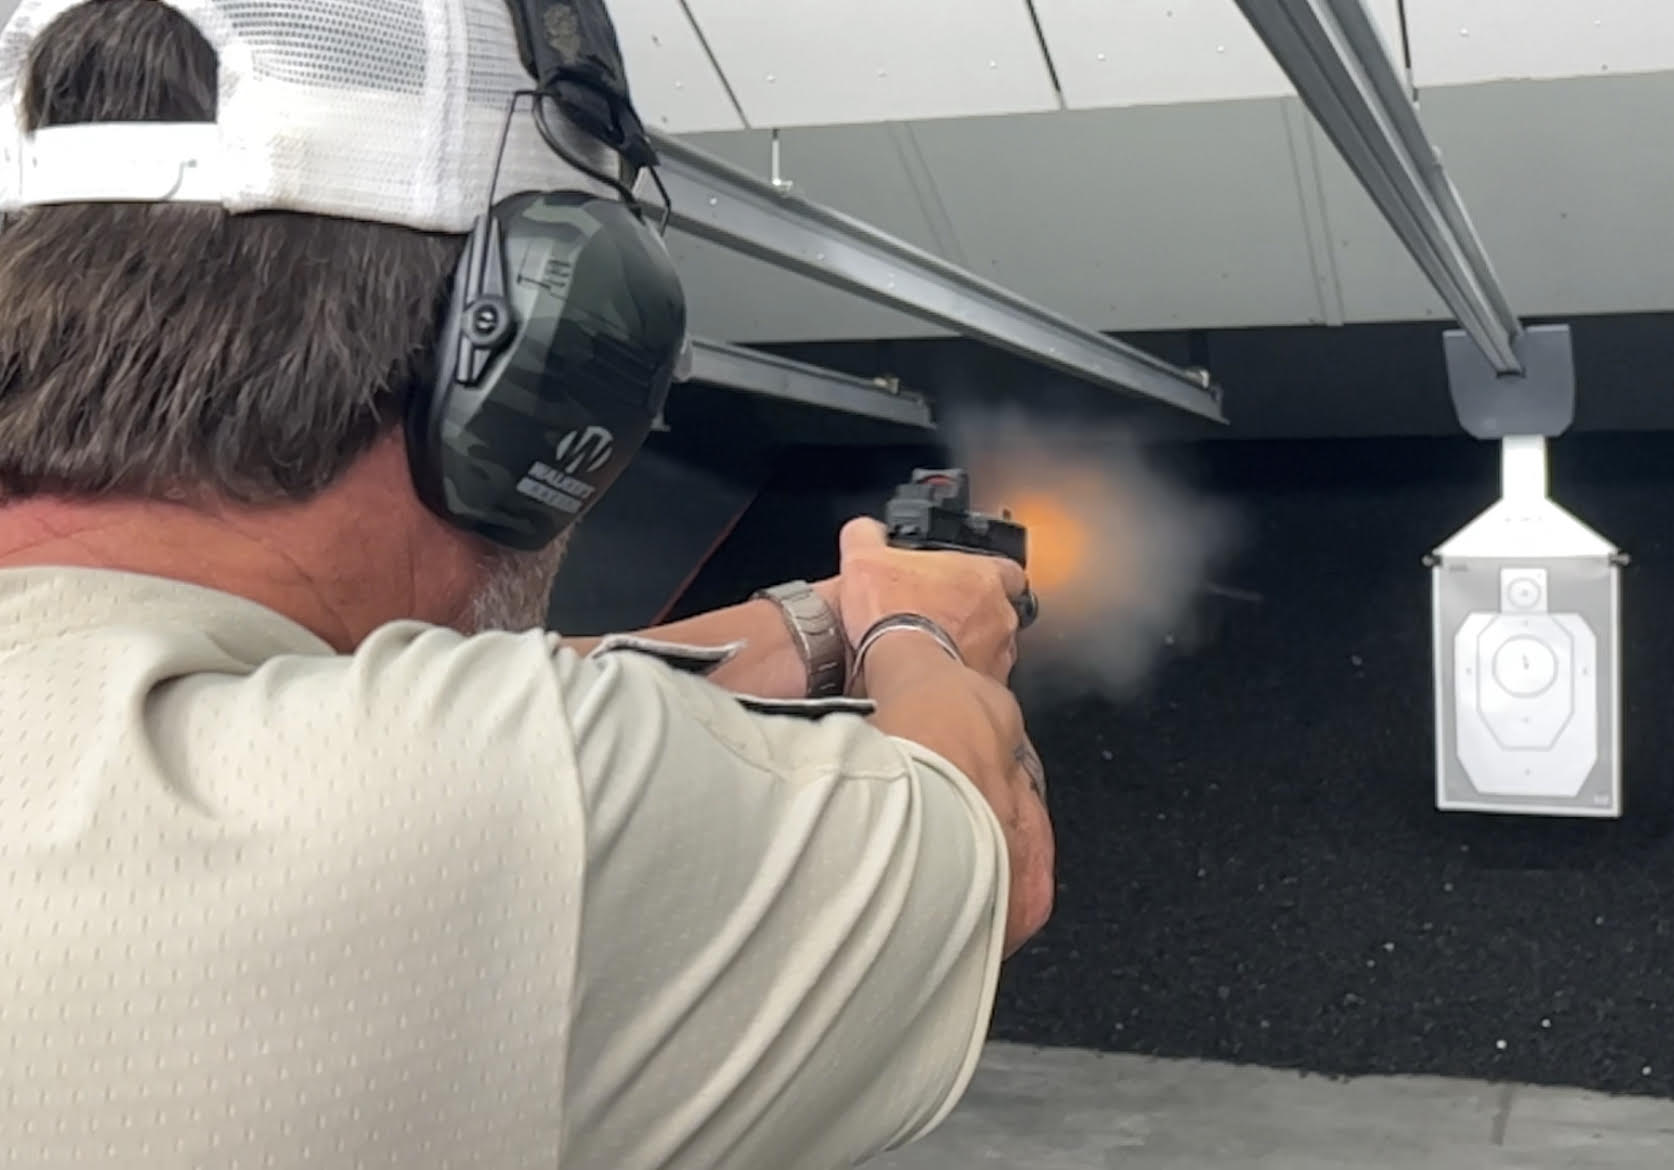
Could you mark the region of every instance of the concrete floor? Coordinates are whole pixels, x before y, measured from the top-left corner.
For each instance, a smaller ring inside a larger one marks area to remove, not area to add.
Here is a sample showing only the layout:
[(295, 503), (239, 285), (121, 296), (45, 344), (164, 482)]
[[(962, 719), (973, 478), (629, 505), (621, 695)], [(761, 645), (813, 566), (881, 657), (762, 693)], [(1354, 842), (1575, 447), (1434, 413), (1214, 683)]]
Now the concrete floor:
[(1438, 1078), (1374, 1078), (1340, 1081), (1256, 1068), (995, 1044), (956, 1113), (939, 1130), (913, 1147), (868, 1164), (874, 1170), (969, 1170), (982, 1166), (1043, 1170), (1505, 1170), (1663, 1170), (1674, 1162), (1674, 1102)]

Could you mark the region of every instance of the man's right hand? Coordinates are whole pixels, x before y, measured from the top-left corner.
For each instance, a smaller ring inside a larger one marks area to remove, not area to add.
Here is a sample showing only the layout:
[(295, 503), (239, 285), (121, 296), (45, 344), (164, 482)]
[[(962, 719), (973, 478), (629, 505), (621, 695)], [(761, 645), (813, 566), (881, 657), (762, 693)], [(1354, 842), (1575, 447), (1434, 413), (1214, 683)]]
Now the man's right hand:
[(906, 633), (881, 639), (867, 657), (868, 693), (877, 706), (870, 722), (886, 732), (929, 748), (958, 768), (992, 809), (1006, 842), (1009, 876), (1004, 951), (1009, 956), (1042, 927), (1050, 914), (1054, 898), (1055, 844), (1046, 799), (1044, 772), (1028, 736), (1015, 698), (1001, 683), (949, 658), (930, 638)]
[(1017, 612), (1011, 601), (1027, 588), (1022, 566), (1007, 559), (979, 554), (890, 548), (883, 525), (863, 517), (849, 522), (841, 532), (841, 571), (834, 583), (837, 605), (851, 643), (858, 641), (875, 622), (892, 614), (909, 613), (933, 620), (954, 640), (966, 664), (955, 663), (926, 635), (904, 632), (880, 639), (861, 665), (864, 692), (878, 705), (871, 722), (885, 731), (934, 750), (963, 772), (993, 810), (1006, 839), (1010, 878), (1004, 952), (1011, 954), (1047, 920), (1053, 902), (1055, 845), (1046, 803), (1044, 775), (1015, 699), (1004, 683), (1016, 661)]
[(910, 613), (934, 620), (954, 641), (968, 666), (1004, 684), (1016, 662), (1018, 616), (1012, 600), (1026, 592), (1024, 568), (1004, 557), (954, 552), (894, 549), (887, 543), (885, 526), (875, 520), (863, 517), (851, 520), (840, 532), (840, 571), (837, 581), (837, 607), (850, 644), (854, 645), (875, 622), (891, 614)]

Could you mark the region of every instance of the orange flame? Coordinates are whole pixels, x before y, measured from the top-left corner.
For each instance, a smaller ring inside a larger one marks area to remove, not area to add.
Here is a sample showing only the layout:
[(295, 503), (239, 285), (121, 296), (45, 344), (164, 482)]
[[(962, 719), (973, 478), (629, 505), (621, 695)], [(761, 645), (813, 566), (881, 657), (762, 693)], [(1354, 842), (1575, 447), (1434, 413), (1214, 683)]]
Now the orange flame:
[(1044, 594), (1060, 590), (1070, 585), (1083, 573), (1090, 550), (1090, 540), (1085, 521), (1055, 495), (1036, 490), (1021, 494), (1009, 502), (1012, 518), (1027, 529), (1028, 574), (1033, 588)]

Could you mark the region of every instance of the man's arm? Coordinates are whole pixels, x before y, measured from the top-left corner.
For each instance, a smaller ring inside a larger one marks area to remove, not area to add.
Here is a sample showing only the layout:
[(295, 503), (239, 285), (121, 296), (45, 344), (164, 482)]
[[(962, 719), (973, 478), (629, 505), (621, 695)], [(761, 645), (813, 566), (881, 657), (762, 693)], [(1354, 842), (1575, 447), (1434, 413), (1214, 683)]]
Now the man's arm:
[[(836, 1170), (927, 1132), (950, 1111), (967, 1084), (985, 1037), (1013, 898), (1008, 834), (976, 785), (947, 759), (853, 714), (816, 719), (755, 713), (723, 691), (622, 650), (586, 662), (563, 653), (556, 661), (585, 800), (588, 848), (566, 1108), (565, 1160), (626, 1170), (697, 1170), (701, 1168)], [(937, 687), (967, 715), (941, 723), (949, 733), (972, 730), (985, 719), (964, 682), (902, 637), (876, 664), (895, 681), (881, 702), (884, 723), (908, 717), (912, 683)], [(958, 749), (969, 765), (991, 776), (1014, 767), (1000, 728)]]
[(1028, 738), (1016, 700), (1002, 685), (950, 659), (935, 642), (918, 633), (902, 632), (876, 643), (864, 664), (866, 690), (878, 708), (870, 721), (887, 733), (929, 749), (961, 771), (978, 790), (1001, 824), (1010, 863), (1005, 952), (1008, 956), (1044, 926), (1055, 896), (1053, 836), (1046, 811), (1044, 770)]
[[(858, 681), (875, 706), (871, 716), (764, 714), (722, 690), (623, 650), (586, 661), (559, 655), (559, 680), (583, 791), (588, 847), (566, 1107), (566, 1159), (627, 1170), (843, 1169), (934, 1129), (963, 1094), (985, 1039), (1000, 959), (1043, 923), (1053, 899), (1053, 847), (1038, 765), (1015, 700), (1001, 682), (1015, 657), (1015, 597), (1027, 587), (1020, 565), (995, 558), (891, 550), (876, 520), (844, 526), (841, 611), (849, 641), (866, 644)], [(879, 624), (902, 615), (922, 619), (913, 633)], [(704, 641), (724, 626), (711, 614), (696, 629)]]
[[(806, 666), (775, 602), (758, 599), (635, 632), (647, 638), (679, 644), (711, 646), (740, 642), (745, 644), (738, 654), (708, 676), (711, 682), (734, 692), (772, 699), (797, 699), (806, 695)], [(563, 638), (562, 646), (584, 657), (598, 646), (600, 638)], [(814, 584), (813, 588), (829, 606), (836, 607), (836, 580), (830, 579)]]

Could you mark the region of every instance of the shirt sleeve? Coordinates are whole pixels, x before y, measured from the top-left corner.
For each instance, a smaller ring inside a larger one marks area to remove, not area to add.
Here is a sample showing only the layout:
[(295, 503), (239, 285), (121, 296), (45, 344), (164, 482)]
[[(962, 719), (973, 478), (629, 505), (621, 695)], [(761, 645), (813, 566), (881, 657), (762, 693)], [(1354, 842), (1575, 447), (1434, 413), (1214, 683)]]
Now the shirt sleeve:
[(566, 652), (557, 657), (587, 811), (588, 849), (565, 1115), (566, 1164), (629, 1170), (723, 1167), (733, 1170), (837, 1170), (917, 1138), (937, 1126), (965, 1091), (987, 1033), (1002, 949), (1008, 876), (1003, 834), (987, 803), (960, 772), (933, 752), (882, 733), (857, 714), (766, 714), (713, 686), (634, 652), (579, 658)]

